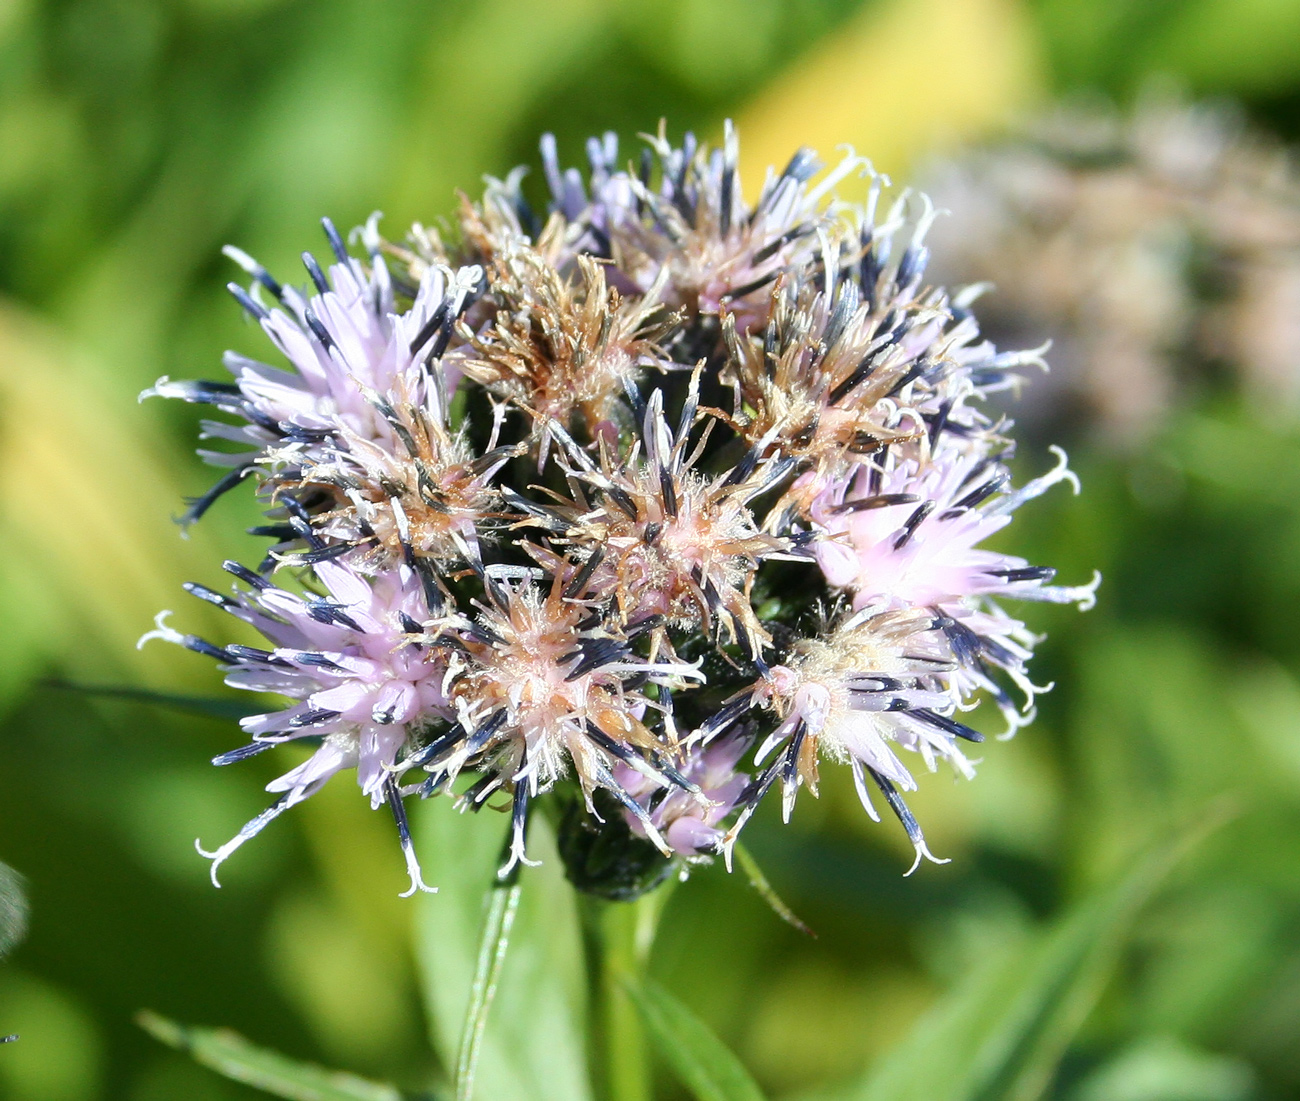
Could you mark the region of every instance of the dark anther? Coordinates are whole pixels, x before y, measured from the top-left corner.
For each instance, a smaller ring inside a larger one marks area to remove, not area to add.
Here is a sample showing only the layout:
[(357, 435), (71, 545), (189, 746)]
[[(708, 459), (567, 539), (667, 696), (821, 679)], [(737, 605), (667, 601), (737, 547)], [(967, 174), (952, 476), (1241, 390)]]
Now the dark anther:
[(975, 743), (979, 743), (985, 740), (982, 733), (956, 720), (927, 709), (916, 709), (911, 712), (912, 716), (955, 736)]
[(236, 283), (232, 282), (227, 284), (227, 289), (245, 311), (260, 320), (267, 320), (270, 315), (266, 308), (254, 300), (244, 288)]
[(330, 289), (329, 285), (317, 261), (311, 253), (304, 251), (302, 255), (302, 261), (312, 281), (320, 295), (326, 295)]
[(179, 521), (183, 525), (187, 525), (200, 519), (219, 498), (238, 485), (251, 469), (251, 464), (246, 464), (234, 468), (224, 475), (206, 492), (200, 497), (187, 500), (188, 508)]
[(676, 519), (678, 515), (678, 501), (672, 475), (667, 469), (661, 468), (659, 472), (659, 479), (664, 509), (669, 518)]
[(237, 660), (282, 667), (287, 667), (291, 664), (284, 659), (265, 649), (238, 644), (230, 644), (225, 648), (227, 653)]
[(731, 726), (753, 706), (753, 692), (747, 691), (726, 702), (702, 724), (701, 733), (705, 741)]
[(903, 253), (895, 279), (896, 285), (901, 289), (905, 289), (912, 281), (916, 277), (923, 273), (928, 261), (928, 250), (922, 246), (909, 247)]
[(637, 516), (636, 506), (630, 495), (619, 487), (611, 484), (602, 487), (613, 502), (631, 519), (635, 520)]
[(201, 584), (193, 582), (185, 582), (182, 586), (186, 591), (203, 600), (224, 609), (237, 607), (234, 601)]
[(314, 312), (308, 307), (304, 307), (304, 319), (309, 329), (323, 347), (328, 350), (335, 347), (335, 343), (332, 337), (324, 325)]
[(786, 751), (783, 755), (782, 779), (784, 785), (792, 785), (797, 781), (798, 773), (798, 759), (808, 731), (807, 724), (800, 719), (796, 726)]
[(928, 500), (917, 507), (905, 523), (899, 535), (895, 540), (893, 546), (893, 550), (900, 550), (913, 536), (917, 528), (934, 509), (936, 503), (932, 500)]
[(211, 643), (197, 636), (185, 635), (182, 640), (184, 647), (194, 652), (227, 664), (237, 664), (237, 659), (230, 652)]
[(875, 770), (867, 766), (866, 770), (882, 793), (890, 807), (904, 827), (908, 837), (914, 844), (923, 843), (923, 835), (915, 818), (891, 782)]
[(452, 726), (449, 730), (430, 743), (422, 747), (409, 757), (405, 763), (411, 767), (420, 767), (452, 748), (464, 738), (465, 733), (461, 725), (457, 724)]
[(504, 724), (509, 714), (504, 708), (493, 713), (486, 722), (479, 726), (469, 737), (466, 741), (466, 745), (469, 752), (473, 753), (482, 749)]
[(790, 179), (800, 183), (805, 182), (818, 172), (821, 166), (814, 151), (806, 147), (800, 147), (793, 155), (781, 174), (781, 180)]
[(848, 377), (832, 389), (828, 397), (829, 404), (837, 404), (854, 389), (868, 378), (875, 371), (874, 353), (870, 353), (862, 359), (857, 367)]
[(955, 503), (950, 511), (967, 510), (973, 508), (999, 491), (1008, 483), (1010, 476), (1008, 472), (1002, 471)]
[(590, 556), (563, 591), (563, 596), (567, 599), (571, 599), (582, 594), (595, 571), (606, 554), (602, 548), (598, 547), (592, 551)]
[(729, 290), (725, 296), (729, 299), (735, 299), (742, 298), (751, 293), (762, 288), (772, 282), (782, 273), (779, 267), (764, 275), (738, 287)]
[(665, 621), (663, 614), (655, 613), (628, 626), (624, 633), (626, 639), (630, 642), (644, 634), (660, 627)]
[(939, 437), (946, 426), (954, 404), (953, 399), (949, 398), (943, 402), (931, 421), (929, 432), (929, 440), (932, 450), (936, 445)]
[(247, 533), (255, 536), (271, 538), (279, 542), (287, 542), (297, 537), (297, 532), (293, 527), (287, 524), (271, 524), (267, 525), (258, 525), (247, 529)]
[(307, 606), (308, 615), (315, 621), (325, 624), (338, 624), (360, 633), (365, 633), (363, 628), (337, 604), (332, 602), (321, 599), (308, 601)]
[(290, 556), (285, 556), (285, 561), (300, 565), (311, 565), (335, 559), (341, 557), (354, 549), (354, 544), (348, 543), (342, 543), (334, 545), (321, 547)]
[(745, 481), (753, 472), (761, 458), (761, 451), (758, 445), (754, 445), (746, 453), (723, 481), (723, 486), (737, 485)]
[(272, 748), (275, 744), (274, 742), (256, 741), (249, 744), (213, 757), (211, 763), (217, 766), (223, 766), (245, 760)]
[(451, 302), (445, 297), (439, 304), (414, 339), (410, 343), (409, 350), (413, 354), (421, 348), (444, 324), (450, 312)]
[(290, 728), (303, 728), (329, 722), (339, 717), (340, 712), (329, 709), (312, 709), (295, 716), (288, 724)]
[(591, 672), (607, 665), (624, 659), (629, 655), (624, 643), (614, 639), (595, 638), (581, 640), (578, 652), (581, 656), (577, 664), (565, 677), (566, 683), (574, 681)]
[(332, 250), (340, 263), (345, 264), (350, 260), (343, 240), (332, 221), (327, 217), (322, 217), (321, 223)]
[(314, 651), (287, 651), (286, 656), (291, 664), (324, 669), (333, 672), (345, 672), (346, 670), (325, 653)]
[(1000, 577), (1010, 583), (1034, 581), (1051, 581), (1055, 576), (1057, 571), (1051, 567), (1029, 567), (997, 569), (987, 571), (990, 575)]
[(876, 495), (845, 502), (833, 510), (838, 513), (857, 512), (904, 504), (911, 504), (919, 500), (918, 495), (907, 493), (892, 493)]
[(223, 569), (258, 590), (263, 590), (273, 587), (269, 581), (242, 564), (232, 560), (223, 561)]

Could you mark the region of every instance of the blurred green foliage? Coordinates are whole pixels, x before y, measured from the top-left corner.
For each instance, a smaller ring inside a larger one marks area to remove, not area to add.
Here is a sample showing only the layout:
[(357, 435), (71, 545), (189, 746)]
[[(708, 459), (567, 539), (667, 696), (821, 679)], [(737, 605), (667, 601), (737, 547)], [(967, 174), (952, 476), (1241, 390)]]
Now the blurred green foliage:
[[(295, 1057), (419, 1088), (455, 1045), (468, 981), (444, 943), (411, 936), (415, 914), (445, 906), (446, 938), (472, 938), (477, 900), (455, 881), (455, 853), (498, 843), (430, 806), (419, 824), (431, 878), (448, 892), (417, 903), (396, 898), (405, 880), (389, 823), (339, 780), (240, 853), (218, 893), (191, 843), (224, 839), (263, 804), (261, 786), (284, 766), (259, 758), (219, 773), (206, 760), (235, 743), (232, 723), (49, 686), (50, 679), (212, 695), (211, 665), (187, 654), (131, 647), (158, 608), (179, 606), (193, 630), (211, 626), (203, 607), (181, 605), (180, 580), (217, 581), (221, 558), (253, 556), (251, 501), (231, 494), (183, 541), (167, 517), (212, 477), (193, 457), (193, 411), (133, 400), (157, 375), (211, 376), (222, 348), (260, 349), (221, 287), (233, 275), (218, 249), (233, 240), (287, 277), (323, 213), (348, 226), (383, 208), (389, 233), (448, 212), (456, 190), (532, 157), (538, 132), (552, 128), (571, 162), (588, 133), (614, 128), (628, 144), (660, 119), (711, 134), (733, 112), (751, 149), (851, 139), (897, 173), (931, 141), (961, 137), (1047, 93), (1089, 88), (1127, 98), (1152, 71), (1172, 72), (1194, 91), (1239, 96), (1258, 119), (1300, 134), (1300, 8), (1291, 0), (630, 0), (446, 0), (0, 0), (0, 812), (0, 857), (27, 878), (30, 936), (0, 967), (0, 1030), (23, 1038), (0, 1048), (0, 1097), (23, 1101), (215, 1101), (256, 1096), (158, 1044), (132, 1023), (143, 1006), (179, 1020), (224, 1025)], [(1300, 429), (1260, 424), (1226, 391), (1181, 415), (1140, 455), (1118, 456), (1080, 439), (1072, 453), (1087, 492), (1038, 501), (1007, 536), (1018, 550), (1081, 580), (1096, 565), (1107, 577), (1095, 612), (1034, 608), (1032, 625), (1051, 632), (1035, 674), (1058, 683), (1035, 724), (1010, 743), (991, 744), (974, 784), (933, 777), (915, 804), (936, 852), (955, 859), (903, 880), (905, 839), (865, 820), (842, 776), (784, 830), (761, 814), (746, 837), (775, 889), (819, 935), (809, 939), (775, 917), (742, 876), (711, 868), (675, 892), (664, 914), (650, 973), (740, 1055), (769, 1095), (784, 1098), (860, 1074), (901, 1042), (937, 1001), (1130, 865), (1137, 851), (1221, 794), (1240, 812), (1189, 860), (1141, 919), (1046, 1093), (1063, 1101), (1264, 1101), (1300, 1092)], [(483, 1057), (507, 1077), (535, 1058), (568, 1059), (506, 1012)], [(508, 963), (502, 984), (546, 985), (545, 965), (526, 956)], [(558, 987), (545, 996), (581, 1014), (578, 995)], [(663, 1097), (683, 1097), (664, 1067)]]

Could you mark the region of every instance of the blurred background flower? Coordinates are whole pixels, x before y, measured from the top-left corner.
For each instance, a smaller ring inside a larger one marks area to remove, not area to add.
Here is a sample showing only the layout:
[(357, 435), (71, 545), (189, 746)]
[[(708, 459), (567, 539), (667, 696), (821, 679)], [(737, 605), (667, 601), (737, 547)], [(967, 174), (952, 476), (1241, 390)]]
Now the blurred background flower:
[(1295, 415), (1300, 404), (1300, 178), (1289, 149), (1259, 129), (1250, 129), (1227, 103), (1190, 104), (1154, 82), (1145, 88), (1129, 114), (1079, 99), (1031, 122), (1017, 139), (999, 141), (932, 164), (918, 182), (955, 216), (951, 232), (936, 234), (936, 269), (944, 282), (992, 282), (988, 334), (999, 342), (1052, 343), (1051, 378), (1027, 391), (1022, 409), (1034, 422), (1072, 420), (1078, 428), (1095, 428), (1120, 445), (1139, 446), (1157, 432), (1173, 409), (1193, 402), (1225, 372), (1264, 419)]
[[(740, 875), (702, 870), (669, 900), (651, 969), (735, 1048), (776, 1098), (805, 1095), (825, 1081), (857, 1075), (909, 1030), (974, 963), (1025, 937), (1169, 824), (1223, 792), (1234, 795), (1241, 814), (1189, 863), (1147, 914), (1047, 1094), (1063, 1101), (1245, 1101), (1294, 1096), (1300, 1087), (1300, 430), (1286, 412), (1300, 372), (1286, 335), (1295, 322), (1294, 178), (1280, 146), (1300, 133), (1300, 6), (1278, 0), (5, 0), (0, 2), (0, 858), (25, 876), (31, 901), (29, 939), (0, 965), (0, 1096), (20, 1101), (205, 1101), (256, 1096), (159, 1047), (131, 1022), (143, 1005), (186, 1020), (224, 1023), (286, 1052), (417, 1086), (428, 1078), (427, 1037), (410, 930), (421, 910), (397, 897), (407, 882), (390, 823), (330, 784), (233, 865), (215, 893), (192, 839), (228, 836), (263, 806), (262, 785), (300, 760), (259, 756), (237, 776), (208, 766), (232, 744), (232, 724), (133, 700), (84, 695), (51, 684), (136, 685), (185, 696), (208, 692), (209, 664), (172, 646), (134, 650), (157, 608), (175, 606), (181, 582), (219, 585), (222, 558), (250, 559), (261, 544), (241, 533), (257, 519), (251, 495), (230, 495), (183, 539), (166, 511), (208, 488), (211, 477), (191, 452), (196, 412), (134, 395), (160, 377), (211, 377), (225, 348), (257, 353), (261, 334), (241, 319), (222, 286), (238, 273), (219, 250), (234, 242), (277, 272), (317, 241), (320, 217), (347, 228), (383, 210), (389, 235), (415, 220), (435, 225), (454, 208), (456, 190), (526, 161), (543, 196), (536, 137), (555, 131), (560, 164), (582, 162), (583, 141), (612, 128), (627, 152), (663, 118), (715, 138), (734, 115), (743, 138), (742, 171), (752, 199), (767, 164), (846, 141), (900, 181), (960, 179), (949, 202), (1001, 203), (1008, 177), (1017, 188), (1064, 169), (1070, 187), (1054, 212), (1071, 226), (1067, 290), (1035, 280), (1050, 257), (996, 225), (946, 251), (941, 220), (932, 239), (960, 278), (997, 281), (981, 308), (1056, 340), (1069, 388), (1092, 397), (1036, 403), (1073, 437), (1081, 498), (1047, 496), (1000, 548), (1078, 578), (1099, 565), (1107, 578), (1097, 610), (1046, 609), (1034, 621), (1053, 631), (1034, 673), (1062, 686), (1042, 701), (1039, 722), (987, 757), (978, 785), (922, 791), (914, 805), (935, 851), (962, 858), (902, 880), (906, 841), (868, 828), (848, 777), (829, 776), (784, 833), (774, 805), (754, 816), (746, 840), (775, 888), (819, 935), (815, 941), (778, 921)], [(1123, 172), (1018, 137), (1078, 95), (1118, 105), (1088, 109), (1132, 162)], [(1162, 175), (1144, 169), (1142, 128), (1156, 110), (1206, 144)], [(1193, 216), (1153, 215), (1207, 163), (1242, 173), (1225, 214), (1210, 188)], [(1078, 315), (1095, 286), (1139, 320), (1127, 356), (1089, 350), (1099, 335), (1116, 338), (1115, 314)], [(1174, 81), (1179, 107), (1135, 106), (1153, 75)], [(1231, 97), (1248, 139), (1194, 104)], [(216, 609), (190, 608), (186, 625), (201, 635), (223, 634)], [(1059, 210), (1117, 219), (1097, 232), (1126, 247), (1088, 252), (1096, 222)], [(1021, 481), (1051, 462), (1031, 449), (1017, 461)], [(1089, 391), (1088, 357), (1101, 353), (1107, 381)]]

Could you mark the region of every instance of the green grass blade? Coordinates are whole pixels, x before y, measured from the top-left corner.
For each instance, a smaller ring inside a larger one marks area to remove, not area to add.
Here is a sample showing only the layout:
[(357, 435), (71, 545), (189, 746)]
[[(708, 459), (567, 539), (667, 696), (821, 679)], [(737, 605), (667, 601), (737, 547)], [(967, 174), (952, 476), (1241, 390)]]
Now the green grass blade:
[(99, 685), (88, 685), (55, 680), (46, 683), (49, 687), (85, 695), (122, 699), (152, 704), (179, 712), (220, 719), (241, 719), (263, 710), (254, 702), (245, 702), (240, 700), (182, 695), (123, 686)]
[(228, 1078), (289, 1101), (401, 1101), (401, 1096), (394, 1086), (367, 1081), (349, 1074), (301, 1063), (274, 1052), (254, 1046), (230, 1030), (197, 1028), (181, 1025), (148, 1011), (142, 1011), (137, 1018), (139, 1024), (154, 1037), (169, 1046), (188, 1053), (199, 1063)]
[(28, 905), (22, 876), (7, 865), (0, 862), (0, 957), (4, 956), (22, 940), (26, 934), (28, 917)]
[(1225, 817), (1222, 813), (1206, 813), (1196, 828), (1152, 850), (1120, 880), (1084, 899), (1047, 930), (985, 960), (958, 987), (920, 1021), (909, 1038), (850, 1087), (815, 1095), (825, 1101), (1031, 1101), (1041, 1095), (1065, 1050), (1100, 995), (1139, 912), (1183, 856)]
[(739, 1060), (700, 1019), (665, 989), (647, 978), (638, 983), (627, 981), (628, 990), (661, 1054), (698, 1101), (763, 1101), (763, 1094)]
[(413, 807), (413, 822), (426, 880), (439, 891), (419, 898), (415, 927), (416, 951), (432, 1043), (449, 1078), (455, 1081), (462, 1066), (467, 1022), (477, 1029), (474, 1095), (484, 1101), (591, 1101), (586, 1044), (586, 970), (574, 891), (565, 879), (550, 827), (543, 816), (535, 815), (529, 824), (528, 855), (542, 864), (519, 869), (520, 892), (509, 936), (509, 949), (500, 962), (490, 1017), (473, 1005), (483, 972), (485, 922), (491, 926), (493, 910), (509, 902), (496, 888), (502, 841), (509, 820), (491, 810), (461, 814), (449, 798), (437, 797)]
[(489, 891), (488, 907), (470, 1000), (457, 1059), (456, 1076), (456, 1101), (471, 1101), (479, 1056), (490, 1010), (495, 997), (520, 897), (519, 883), (513, 880), (508, 884), (494, 884)]
[(737, 862), (748, 879), (751, 885), (777, 916), (805, 935), (816, 938), (816, 933), (802, 921), (780, 897), (767, 879), (758, 863), (746, 847), (737, 841), (733, 849)]

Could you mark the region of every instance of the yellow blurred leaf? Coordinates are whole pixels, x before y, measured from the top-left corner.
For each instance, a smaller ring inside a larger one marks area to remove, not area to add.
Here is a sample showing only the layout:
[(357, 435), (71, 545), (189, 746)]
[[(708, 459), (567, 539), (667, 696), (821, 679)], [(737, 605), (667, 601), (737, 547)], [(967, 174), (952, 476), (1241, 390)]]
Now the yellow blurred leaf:
[(827, 155), (839, 144), (850, 143), (883, 172), (902, 173), (920, 152), (996, 128), (1032, 99), (1041, 86), (1039, 46), (1024, 6), (1011, 0), (891, 0), (869, 7), (771, 84), (741, 113), (742, 171), (748, 193), (755, 198), (768, 165), (782, 166), (798, 146), (808, 145)]
[(184, 541), (170, 519), (182, 496), (162, 445), (150, 439), (152, 425), (135, 404), (101, 388), (95, 371), (83, 368), (76, 355), (39, 321), (12, 305), (0, 302), (0, 547), (17, 557), (16, 582), (0, 587), (0, 616), (8, 623), (0, 647), (17, 653), (20, 666), (30, 664), (30, 646), (40, 646), (48, 657), (62, 649), (70, 667), (83, 672), (125, 675), (170, 683), (196, 671), (194, 660), (173, 647), (152, 645), (137, 653), (134, 643), (163, 607), (184, 608), (183, 625), (197, 633), (214, 625), (213, 609), (184, 595), (179, 585), (189, 578), (211, 577), (222, 556), (200, 530)]

